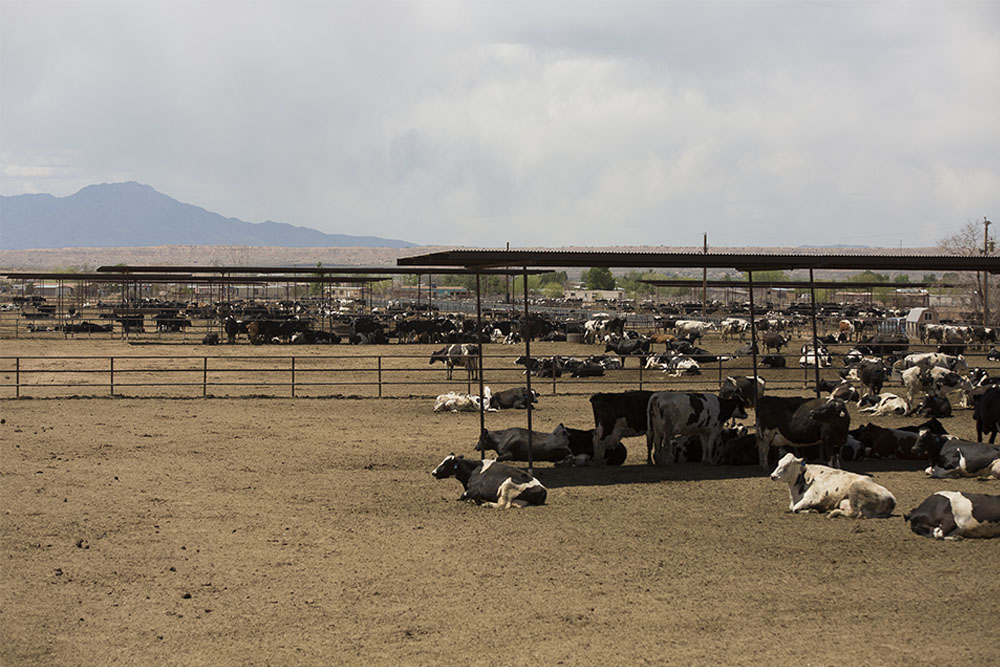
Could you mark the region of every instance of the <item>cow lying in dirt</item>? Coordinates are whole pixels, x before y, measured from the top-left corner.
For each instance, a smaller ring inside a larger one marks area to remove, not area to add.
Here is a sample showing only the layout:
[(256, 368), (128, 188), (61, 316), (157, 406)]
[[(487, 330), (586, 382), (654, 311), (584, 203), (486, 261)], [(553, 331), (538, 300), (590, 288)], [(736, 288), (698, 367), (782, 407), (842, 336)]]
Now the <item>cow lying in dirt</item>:
[(773, 481), (783, 481), (788, 484), (790, 500), (789, 510), (796, 513), (809, 511), (826, 512), (828, 517), (843, 516), (847, 517), (884, 518), (890, 516), (895, 507), (896, 501), (892, 493), (866, 476), (820, 465), (809, 464), (789, 453), (782, 458), (770, 476)]
[(526, 472), (490, 459), (479, 461), (469, 460), (451, 453), (431, 472), (436, 479), (443, 479), (454, 476), (462, 483), (465, 490), (459, 499), (502, 509), (544, 504), (547, 496), (547, 490), (538, 480)]
[(1000, 536), (1000, 496), (949, 491), (940, 491), (931, 495), (904, 517), (905, 521), (909, 522), (911, 530), (919, 535), (946, 540), (955, 540), (967, 537), (986, 538)]

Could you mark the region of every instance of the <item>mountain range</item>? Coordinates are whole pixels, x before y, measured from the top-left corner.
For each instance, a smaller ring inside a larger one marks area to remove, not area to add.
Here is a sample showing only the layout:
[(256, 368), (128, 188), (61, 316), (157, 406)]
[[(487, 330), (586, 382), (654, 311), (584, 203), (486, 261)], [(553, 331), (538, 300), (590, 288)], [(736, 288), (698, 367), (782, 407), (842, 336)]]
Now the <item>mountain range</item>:
[(324, 233), (314, 229), (271, 221), (252, 223), (214, 213), (197, 206), (180, 202), (146, 185), (135, 182), (91, 185), (70, 196), (58, 197), (48, 194), (29, 194), (0, 197), (0, 250), (90, 247), (94, 248), (184, 245), (212, 246), (329, 247), (374, 247), (405, 248), (418, 246), (406, 241), (369, 236)]

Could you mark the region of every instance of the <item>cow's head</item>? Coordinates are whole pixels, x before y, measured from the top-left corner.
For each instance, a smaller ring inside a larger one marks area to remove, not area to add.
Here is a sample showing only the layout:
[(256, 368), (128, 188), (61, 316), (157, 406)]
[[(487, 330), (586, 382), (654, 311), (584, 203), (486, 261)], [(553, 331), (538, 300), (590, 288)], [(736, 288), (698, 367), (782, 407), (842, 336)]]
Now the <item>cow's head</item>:
[(497, 451), (497, 444), (496, 439), (489, 431), (484, 429), (481, 433), (480, 437), (475, 447), (475, 451), (488, 451), (490, 450)]
[(442, 479), (454, 476), (459, 469), (459, 465), (458, 461), (464, 457), (460, 456), (455, 456), (454, 454), (450, 454), (431, 472), (432, 476), (438, 479)]
[(775, 481), (785, 481), (789, 483), (794, 482), (805, 468), (805, 459), (795, 457), (793, 453), (787, 453), (778, 463), (774, 471), (771, 474), (769, 478)]
[(432, 364), (436, 361), (441, 361), (442, 363), (446, 363), (448, 358), (448, 348), (447, 346), (437, 351), (431, 353), (429, 364)]
[(546, 449), (570, 449), (570, 435), (568, 430), (561, 422), (547, 438), (544, 445)]
[(832, 398), (814, 410), (810, 411), (810, 416), (817, 421), (830, 424), (849, 424), (850, 418), (844, 401), (836, 398)]
[(916, 440), (911, 448), (912, 455), (922, 456), (932, 452), (939, 452), (946, 437), (932, 433), (929, 429), (921, 429)]

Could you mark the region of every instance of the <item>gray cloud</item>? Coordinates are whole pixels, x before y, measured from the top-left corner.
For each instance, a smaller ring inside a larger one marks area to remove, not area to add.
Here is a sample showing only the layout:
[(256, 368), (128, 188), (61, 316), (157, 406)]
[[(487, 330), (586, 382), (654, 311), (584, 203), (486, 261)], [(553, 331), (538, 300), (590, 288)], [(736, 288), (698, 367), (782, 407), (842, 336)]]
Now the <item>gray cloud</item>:
[(474, 245), (699, 244), (704, 231), (715, 244), (928, 244), (972, 218), (997, 214), (1000, 87), (1000, 5), (995, 3), (591, 2), (486, 3), (64, 2), (5, 2), (0, 7), (2, 193), (69, 194), (90, 183), (136, 179), (180, 200), (250, 221), (277, 220), (333, 232), (374, 234), (420, 242)]

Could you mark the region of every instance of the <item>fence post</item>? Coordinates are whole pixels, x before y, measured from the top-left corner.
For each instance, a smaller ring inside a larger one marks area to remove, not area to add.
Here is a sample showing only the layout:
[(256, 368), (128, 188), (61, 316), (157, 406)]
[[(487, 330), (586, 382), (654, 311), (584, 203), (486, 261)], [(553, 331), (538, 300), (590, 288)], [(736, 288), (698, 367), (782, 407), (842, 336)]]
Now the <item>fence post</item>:
[(382, 381), (382, 355), (378, 355), (377, 359), (378, 379), (378, 397), (382, 398), (383, 394)]
[(639, 361), (639, 390), (641, 391), (643, 387), (643, 368), (644, 364), (643, 361), (643, 357), (638, 357)]
[(295, 358), (293, 355), (291, 358), (291, 396), (295, 398)]
[(16, 394), (16, 398), (19, 398), (20, 394), (20, 357), (15, 358), (15, 376)]
[(208, 365), (207, 360), (208, 360), (207, 356), (203, 358), (203, 397), (207, 397), (207, 367)]
[(110, 395), (114, 396), (114, 357), (109, 357), (110, 365)]

